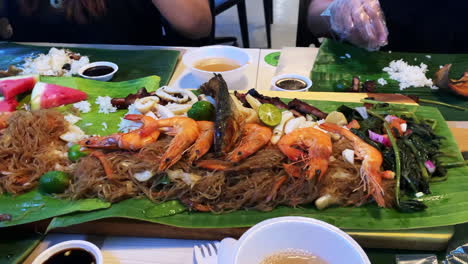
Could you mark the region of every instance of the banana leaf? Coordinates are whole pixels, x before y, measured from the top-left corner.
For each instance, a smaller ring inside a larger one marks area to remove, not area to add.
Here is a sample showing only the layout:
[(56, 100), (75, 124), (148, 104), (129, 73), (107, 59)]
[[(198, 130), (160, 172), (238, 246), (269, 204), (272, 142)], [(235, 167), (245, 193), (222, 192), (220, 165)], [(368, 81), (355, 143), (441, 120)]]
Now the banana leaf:
[[(412, 87), (404, 90), (400, 90), (398, 82), (390, 79), (388, 74), (381, 69), (388, 66), (391, 61), (402, 59), (411, 65), (420, 65), (421, 62), (428, 66), (428, 71), (425, 75), (429, 78), (433, 78), (434, 73), (442, 66), (446, 64), (453, 64), (450, 73), (450, 78), (458, 79), (468, 67), (468, 54), (437, 54), (415, 53), (391, 52), (381, 51), (371, 52), (348, 44), (330, 40), (326, 40), (321, 46), (311, 74), (313, 82), (313, 86), (311, 90), (315, 91), (338, 92), (344, 92), (350, 86), (353, 76), (359, 76), (361, 81), (372, 80), (376, 81), (380, 78), (384, 79), (389, 83), (384, 86), (377, 84), (377, 92), (382, 93), (396, 93), (416, 95), (421, 98), (443, 102), (468, 108), (468, 99), (455, 95), (449, 91), (437, 90), (433, 90), (428, 87)], [(446, 120), (455, 121), (468, 121), (468, 112), (453, 109), (442, 106), (438, 107)], [(346, 57), (347, 53), (351, 58)]]
[[(88, 100), (91, 105), (91, 112), (79, 115), (84, 119), (77, 123), (88, 135), (106, 135), (116, 132), (121, 119), (127, 111), (123, 110), (108, 114), (98, 113), (98, 106), (94, 103), (96, 98), (100, 96), (121, 97), (133, 93), (142, 87), (146, 87), (150, 91), (156, 90), (159, 86), (160, 78), (157, 76), (150, 76), (143, 78), (121, 82), (115, 82), (109, 83), (73, 77), (48, 77), (42, 76), (41, 81), (65, 86), (82, 90), (88, 94)], [(0, 214), (10, 214), (13, 220), (0, 222), (0, 227), (12, 226), (37, 221), (54, 217), (59, 215), (71, 213), (79, 211), (90, 211), (109, 207), (110, 203), (105, 202), (98, 199), (87, 199), (75, 201), (58, 199), (42, 194), (36, 190), (15, 197), (7, 194), (0, 195)], [(61, 111), (68, 112), (71, 110), (71, 106), (57, 108)], [(28, 96), (22, 99), (22, 103), (30, 102)], [(89, 123), (94, 124), (91, 126), (86, 125)], [(106, 126), (101, 125), (105, 122)]]
[[(156, 76), (150, 76), (134, 80), (119, 82), (113, 82), (109, 83), (73, 77), (48, 77), (42, 76), (40, 81), (48, 83), (56, 84), (81, 90), (87, 93), (88, 97), (87, 101), (91, 103), (91, 111), (88, 113), (81, 113), (79, 117), (83, 118), (77, 124), (87, 135), (107, 135), (117, 131), (119, 123), (127, 111), (125, 110), (119, 110), (115, 112), (107, 114), (99, 113), (99, 106), (95, 103), (97, 96), (124, 97), (130, 93), (134, 93), (139, 89), (144, 87), (149, 91), (153, 91), (159, 88), (160, 77)], [(62, 111), (67, 111), (71, 110), (72, 106), (61, 107)], [(22, 102), (28, 102), (29, 98), (25, 98)]]
[[(113, 81), (122, 81), (131, 80), (144, 77), (150, 75), (158, 75), (161, 79), (161, 85), (166, 85), (169, 81), (175, 68), (180, 52), (175, 50), (154, 49), (142, 50), (114, 50), (87, 48), (67, 48), (75, 52), (79, 53), (84, 56), (88, 56), (91, 62), (98, 61), (110, 61), (115, 63), (119, 66), (119, 70), (114, 76)], [(51, 47), (22, 45), (13, 43), (0, 43), (0, 70), (6, 69), (10, 65), (19, 65), (24, 63), (24, 59), (41, 53), (48, 53)], [(55, 46), (57, 49), (62, 47)]]
[(5, 264), (22, 263), (25, 258), (29, 255), (40, 242), (42, 238), (42, 234), (36, 233), (23, 232), (19, 230), (8, 229), (0, 230), (0, 264)]
[[(466, 197), (468, 193), (468, 167), (448, 169), (448, 181), (431, 184), (432, 194), (422, 198), (429, 208), (423, 212), (407, 214), (400, 213), (393, 209), (381, 209), (374, 205), (369, 205), (360, 207), (332, 208), (320, 211), (310, 206), (298, 208), (280, 207), (270, 212), (249, 211), (243, 210), (225, 214), (217, 214), (183, 211), (178, 203), (168, 204), (165, 208), (159, 207), (158, 212), (163, 216), (166, 209), (167, 216), (157, 217), (148, 217), (145, 213), (152, 203), (141, 199), (131, 199), (113, 205), (108, 209), (99, 210), (92, 212), (78, 213), (54, 218), (49, 228), (64, 227), (103, 218), (118, 217), (135, 219), (181, 227), (192, 228), (213, 228), (248, 227), (268, 218), (290, 215), (311, 217), (325, 221), (344, 229), (367, 230), (395, 230), (421, 228), (458, 224), (468, 221), (468, 201)], [(460, 152), (440, 112), (435, 107), (417, 107), (416, 115), (420, 117), (436, 119), (437, 123), (436, 134), (446, 137), (442, 150), (454, 156), (446, 158), (445, 162), (453, 162), (462, 160)], [(314, 101), (308, 101), (313, 105), (326, 111), (333, 111), (343, 103), (337, 102)], [(358, 104), (346, 103), (346, 105), (353, 106)]]

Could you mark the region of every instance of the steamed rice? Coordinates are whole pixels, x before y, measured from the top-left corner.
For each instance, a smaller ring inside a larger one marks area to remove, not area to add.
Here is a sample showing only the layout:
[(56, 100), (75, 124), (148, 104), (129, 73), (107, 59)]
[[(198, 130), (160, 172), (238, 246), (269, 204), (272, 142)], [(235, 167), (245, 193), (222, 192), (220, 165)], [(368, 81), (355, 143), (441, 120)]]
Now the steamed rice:
[(397, 60), (391, 61), (388, 67), (383, 68), (383, 71), (387, 72), (392, 80), (398, 81), (399, 83), (400, 90), (403, 90), (409, 87), (423, 87), (425, 86), (430, 87), (434, 86), (432, 80), (427, 78), (425, 74), (428, 70), (427, 65), (423, 63), (420, 64), (420, 66), (414, 65), (410, 65), (406, 62), (401, 59)]
[[(36, 57), (30, 57), (25, 59), (25, 63), (20, 67), (23, 71), (22, 74), (37, 74), (49, 76), (70, 76), (78, 74), (78, 70), (82, 67), (90, 62), (88, 56), (82, 56), (77, 60), (73, 59), (74, 55), (80, 55), (80, 54), (71, 52), (71, 51), (64, 49), (51, 48), (47, 54), (40, 54)], [(66, 64), (70, 64), (70, 70), (63, 69)]]

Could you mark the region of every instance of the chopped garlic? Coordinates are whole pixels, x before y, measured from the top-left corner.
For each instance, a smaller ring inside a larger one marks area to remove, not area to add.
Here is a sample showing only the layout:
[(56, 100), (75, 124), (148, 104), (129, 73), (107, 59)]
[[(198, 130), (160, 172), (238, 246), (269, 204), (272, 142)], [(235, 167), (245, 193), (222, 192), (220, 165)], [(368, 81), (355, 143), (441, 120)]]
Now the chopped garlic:
[(349, 149), (345, 149), (344, 151), (343, 149), (342, 155), (344, 160), (351, 164), (354, 164), (354, 150)]
[(192, 187), (201, 179), (201, 176), (191, 173), (187, 173), (180, 169), (176, 170), (168, 170), (167, 172), (168, 178), (169, 176), (170, 181), (181, 180), (188, 185)]
[(133, 175), (135, 179), (136, 179), (140, 182), (144, 182), (147, 181), (153, 177), (153, 173), (151, 171), (147, 170), (144, 171), (136, 173)]
[(335, 197), (334, 197), (329, 194), (325, 194), (317, 199), (315, 202), (317, 209), (322, 210), (332, 205), (339, 204), (340, 201)]

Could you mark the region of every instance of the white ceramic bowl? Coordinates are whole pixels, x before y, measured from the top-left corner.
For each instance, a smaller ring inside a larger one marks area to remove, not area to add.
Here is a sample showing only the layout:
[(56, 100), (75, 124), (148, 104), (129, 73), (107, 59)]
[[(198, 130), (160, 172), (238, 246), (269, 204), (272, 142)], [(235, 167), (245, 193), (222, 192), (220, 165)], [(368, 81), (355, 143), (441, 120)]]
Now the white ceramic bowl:
[[(277, 91), (296, 92), (305, 92), (309, 90), (312, 86), (312, 82), (311, 79), (302, 75), (296, 74), (282, 74), (273, 77), (272, 80), (271, 84), (272, 90)], [(287, 78), (299, 79), (305, 82), (307, 85), (305, 88), (297, 90), (291, 90), (283, 89), (277, 86), (276, 85), (277, 81)]]
[(319, 220), (303, 217), (279, 217), (264, 221), (254, 226), (244, 233), (238, 241), (231, 238), (224, 239), (221, 243), (219, 254), (218, 262), (225, 264), (258, 264), (270, 255), (289, 250), (295, 250), (304, 251), (321, 258), (329, 264), (341, 264), (345, 263), (360, 264), (370, 264), (368, 257), (360, 246), (348, 235), (336, 227)]
[(90, 253), (94, 256), (96, 260), (96, 264), (103, 264), (103, 259), (102, 254), (98, 247), (91, 243), (87, 241), (81, 240), (69, 240), (71, 241), (66, 241), (55, 245), (42, 252), (33, 262), (32, 264), (42, 264), (48, 259), (56, 253), (67, 249), (78, 248), (84, 249)]
[[(99, 62), (94, 62), (86, 65), (82, 67), (78, 70), (78, 74), (83, 78), (100, 81), (108, 81), (112, 79), (114, 75), (118, 70), (118, 66), (115, 63), (103, 61), (97, 61)], [(85, 70), (97, 66), (108, 66), (114, 69), (113, 70), (112, 72), (105, 75), (97, 76), (88, 76), (83, 74)]]
[(209, 80), (214, 76), (213, 72), (201, 70), (194, 67), (195, 64), (204, 59), (223, 58), (237, 62), (241, 66), (233, 70), (221, 72), (216, 72), (221, 74), (228, 85), (234, 84), (240, 80), (244, 75), (245, 68), (251, 63), (251, 59), (248, 53), (242, 49), (235, 47), (229, 46), (217, 45), (215, 46), (207, 46), (198, 48), (188, 52), (183, 56), (182, 61), (185, 66), (190, 69), (191, 73), (201, 82), (205, 82)]

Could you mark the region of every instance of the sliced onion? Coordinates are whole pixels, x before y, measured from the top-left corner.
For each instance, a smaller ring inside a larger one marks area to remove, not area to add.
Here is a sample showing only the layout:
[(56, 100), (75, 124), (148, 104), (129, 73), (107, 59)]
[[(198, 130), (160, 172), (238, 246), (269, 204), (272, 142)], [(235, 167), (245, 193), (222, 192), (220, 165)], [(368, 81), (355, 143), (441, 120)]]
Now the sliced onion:
[(424, 164), (429, 173), (431, 173), (431, 174), (435, 172), (436, 167), (434, 163), (432, 161), (428, 160), (424, 163)]
[(355, 110), (360, 114), (363, 119), (368, 119), (369, 116), (368, 115), (366, 107), (355, 107)]
[(391, 143), (387, 135), (381, 135), (370, 130), (368, 130), (369, 136), (370, 139), (374, 141), (382, 144), (387, 147), (390, 147), (391, 145)]

